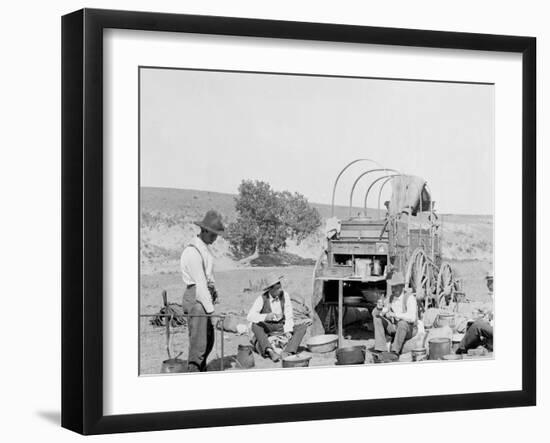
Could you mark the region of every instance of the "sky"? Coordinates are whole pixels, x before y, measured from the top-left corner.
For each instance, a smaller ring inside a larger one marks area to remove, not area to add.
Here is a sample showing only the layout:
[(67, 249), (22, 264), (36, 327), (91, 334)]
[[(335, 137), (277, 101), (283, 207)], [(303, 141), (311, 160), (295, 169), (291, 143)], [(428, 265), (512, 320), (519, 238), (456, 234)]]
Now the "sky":
[[(302, 193), (310, 202), (330, 204), (334, 179), (345, 165), (358, 158), (369, 158), (388, 168), (423, 177), (427, 181), (438, 212), (464, 214), (492, 214), (494, 195), (494, 85), (312, 76), (142, 68), (140, 72), (140, 124), (141, 186), (193, 189), (236, 194), (240, 182), (244, 179), (266, 180), (275, 189)], [(339, 182), (336, 194), (336, 204), (348, 205), (352, 184), (361, 173), (376, 166), (368, 162), (359, 162), (346, 171)], [(358, 180), (353, 201), (354, 206), (362, 206), (373, 173)], [(373, 192), (368, 207), (377, 207), (378, 192)], [(389, 198), (390, 186), (385, 186), (381, 201)]]

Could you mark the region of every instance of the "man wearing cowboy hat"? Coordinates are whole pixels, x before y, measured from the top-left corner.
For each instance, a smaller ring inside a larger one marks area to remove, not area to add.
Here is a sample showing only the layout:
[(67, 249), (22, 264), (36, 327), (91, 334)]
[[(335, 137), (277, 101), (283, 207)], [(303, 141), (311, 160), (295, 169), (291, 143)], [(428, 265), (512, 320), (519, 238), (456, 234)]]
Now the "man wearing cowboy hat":
[[(296, 352), (304, 336), (307, 329), (307, 324), (296, 325), (294, 322), (292, 301), (288, 293), (282, 289), (281, 281), (284, 277), (271, 275), (268, 279), (268, 283), (263, 292), (254, 302), (248, 314), (247, 318), (251, 325), (252, 331), (256, 340), (256, 347), (259, 353), (264, 357), (269, 356), (274, 362)], [(277, 353), (273, 348), (269, 338), (277, 336), (285, 339), (287, 343), (283, 350), (282, 354)]]
[(189, 343), (188, 372), (202, 372), (206, 371), (207, 358), (214, 346), (214, 326), (216, 317), (206, 316), (214, 313), (214, 304), (217, 298), (217, 293), (214, 286), (213, 263), (213, 256), (209, 247), (224, 230), (221, 215), (213, 210), (209, 210), (202, 221), (195, 222), (201, 229), (197, 237), (193, 238), (182, 252), (180, 263), (182, 278), (186, 288), (183, 297), (183, 308), (190, 315), (188, 327), (189, 333)]
[(389, 302), (384, 305), (383, 301), (379, 300), (377, 307), (372, 311), (375, 334), (375, 351), (382, 352), (387, 351), (386, 333), (393, 338), (391, 345), (389, 360), (397, 360), (403, 348), (404, 343), (417, 334), (417, 330), (418, 310), (416, 296), (407, 288), (405, 288), (405, 281), (401, 273), (397, 271), (389, 281), (392, 293)]

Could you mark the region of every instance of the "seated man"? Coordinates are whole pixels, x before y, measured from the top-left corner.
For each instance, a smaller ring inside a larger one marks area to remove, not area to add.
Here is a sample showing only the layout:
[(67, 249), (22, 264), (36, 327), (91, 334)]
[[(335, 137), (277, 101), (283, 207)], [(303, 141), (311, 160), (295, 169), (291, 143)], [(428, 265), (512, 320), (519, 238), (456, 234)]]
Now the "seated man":
[(474, 349), (481, 345), (486, 348), (489, 352), (493, 352), (493, 276), (492, 272), (488, 272), (486, 278), (487, 287), (491, 296), (491, 302), (478, 309), (474, 319), (470, 321), (465, 333), (456, 351), (456, 354), (467, 354), (469, 349)]
[[(271, 277), (268, 281), (268, 285), (263, 290), (263, 294), (258, 297), (253, 304), (247, 316), (248, 321), (252, 323), (251, 328), (257, 343), (256, 346), (260, 354), (264, 357), (269, 356), (274, 362), (296, 352), (304, 336), (307, 329), (307, 323), (296, 325), (294, 324), (292, 303), (288, 293), (282, 289), (281, 281), (283, 277)], [(269, 337), (278, 336), (288, 342), (284, 348), (282, 354), (277, 353), (274, 349)]]
[(456, 354), (467, 354), (469, 349), (474, 349), (481, 345), (483, 345), (489, 352), (493, 352), (493, 326), (486, 319), (478, 319), (469, 326), (456, 351)]
[(385, 303), (381, 299), (376, 308), (372, 311), (375, 336), (375, 343), (374, 352), (381, 352), (387, 351), (386, 334), (393, 337), (390, 350), (389, 359), (393, 361), (398, 359), (402, 351), (404, 343), (416, 335), (418, 314), (417, 309), (417, 301), (415, 295), (409, 290), (404, 290), (404, 278), (398, 273), (395, 274), (390, 282), (392, 286), (392, 294), (389, 301)]
[(470, 319), (470, 323), (456, 351), (456, 354), (467, 354), (469, 349), (474, 349), (481, 345), (486, 348), (489, 352), (493, 352), (493, 314), (491, 309), (480, 309), (476, 319), (472, 322)]

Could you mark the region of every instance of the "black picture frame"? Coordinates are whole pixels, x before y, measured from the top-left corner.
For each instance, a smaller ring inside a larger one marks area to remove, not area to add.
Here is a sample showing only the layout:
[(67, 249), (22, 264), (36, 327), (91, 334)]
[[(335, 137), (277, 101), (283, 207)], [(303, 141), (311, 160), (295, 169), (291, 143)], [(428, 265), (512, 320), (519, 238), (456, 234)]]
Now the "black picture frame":
[[(82, 434), (95, 434), (329, 419), (460, 410), (528, 406), (536, 403), (536, 38), (526, 37), (402, 29), (192, 15), (83, 9), (64, 16), (62, 20), (62, 426)], [(109, 28), (308, 40), (435, 48), (447, 48), (518, 53), (522, 55), (522, 171), (523, 175), (522, 240), (522, 389), (514, 391), (282, 405), (106, 416), (103, 411), (103, 271), (103, 38), (103, 30)]]

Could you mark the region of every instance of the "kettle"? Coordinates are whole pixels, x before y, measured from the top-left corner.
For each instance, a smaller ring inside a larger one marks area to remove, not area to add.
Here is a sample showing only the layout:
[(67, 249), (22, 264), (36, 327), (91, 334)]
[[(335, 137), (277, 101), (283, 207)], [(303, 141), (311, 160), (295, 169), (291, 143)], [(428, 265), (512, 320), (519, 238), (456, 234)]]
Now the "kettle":
[(255, 365), (254, 357), (253, 352), (253, 347), (250, 345), (245, 345), (239, 344), (238, 347), (237, 355), (236, 359), (239, 366), (244, 369), (248, 369), (254, 367)]
[(176, 358), (170, 358), (170, 359), (163, 361), (161, 367), (161, 373), (180, 373), (187, 372), (187, 366), (186, 362), (180, 359)]

